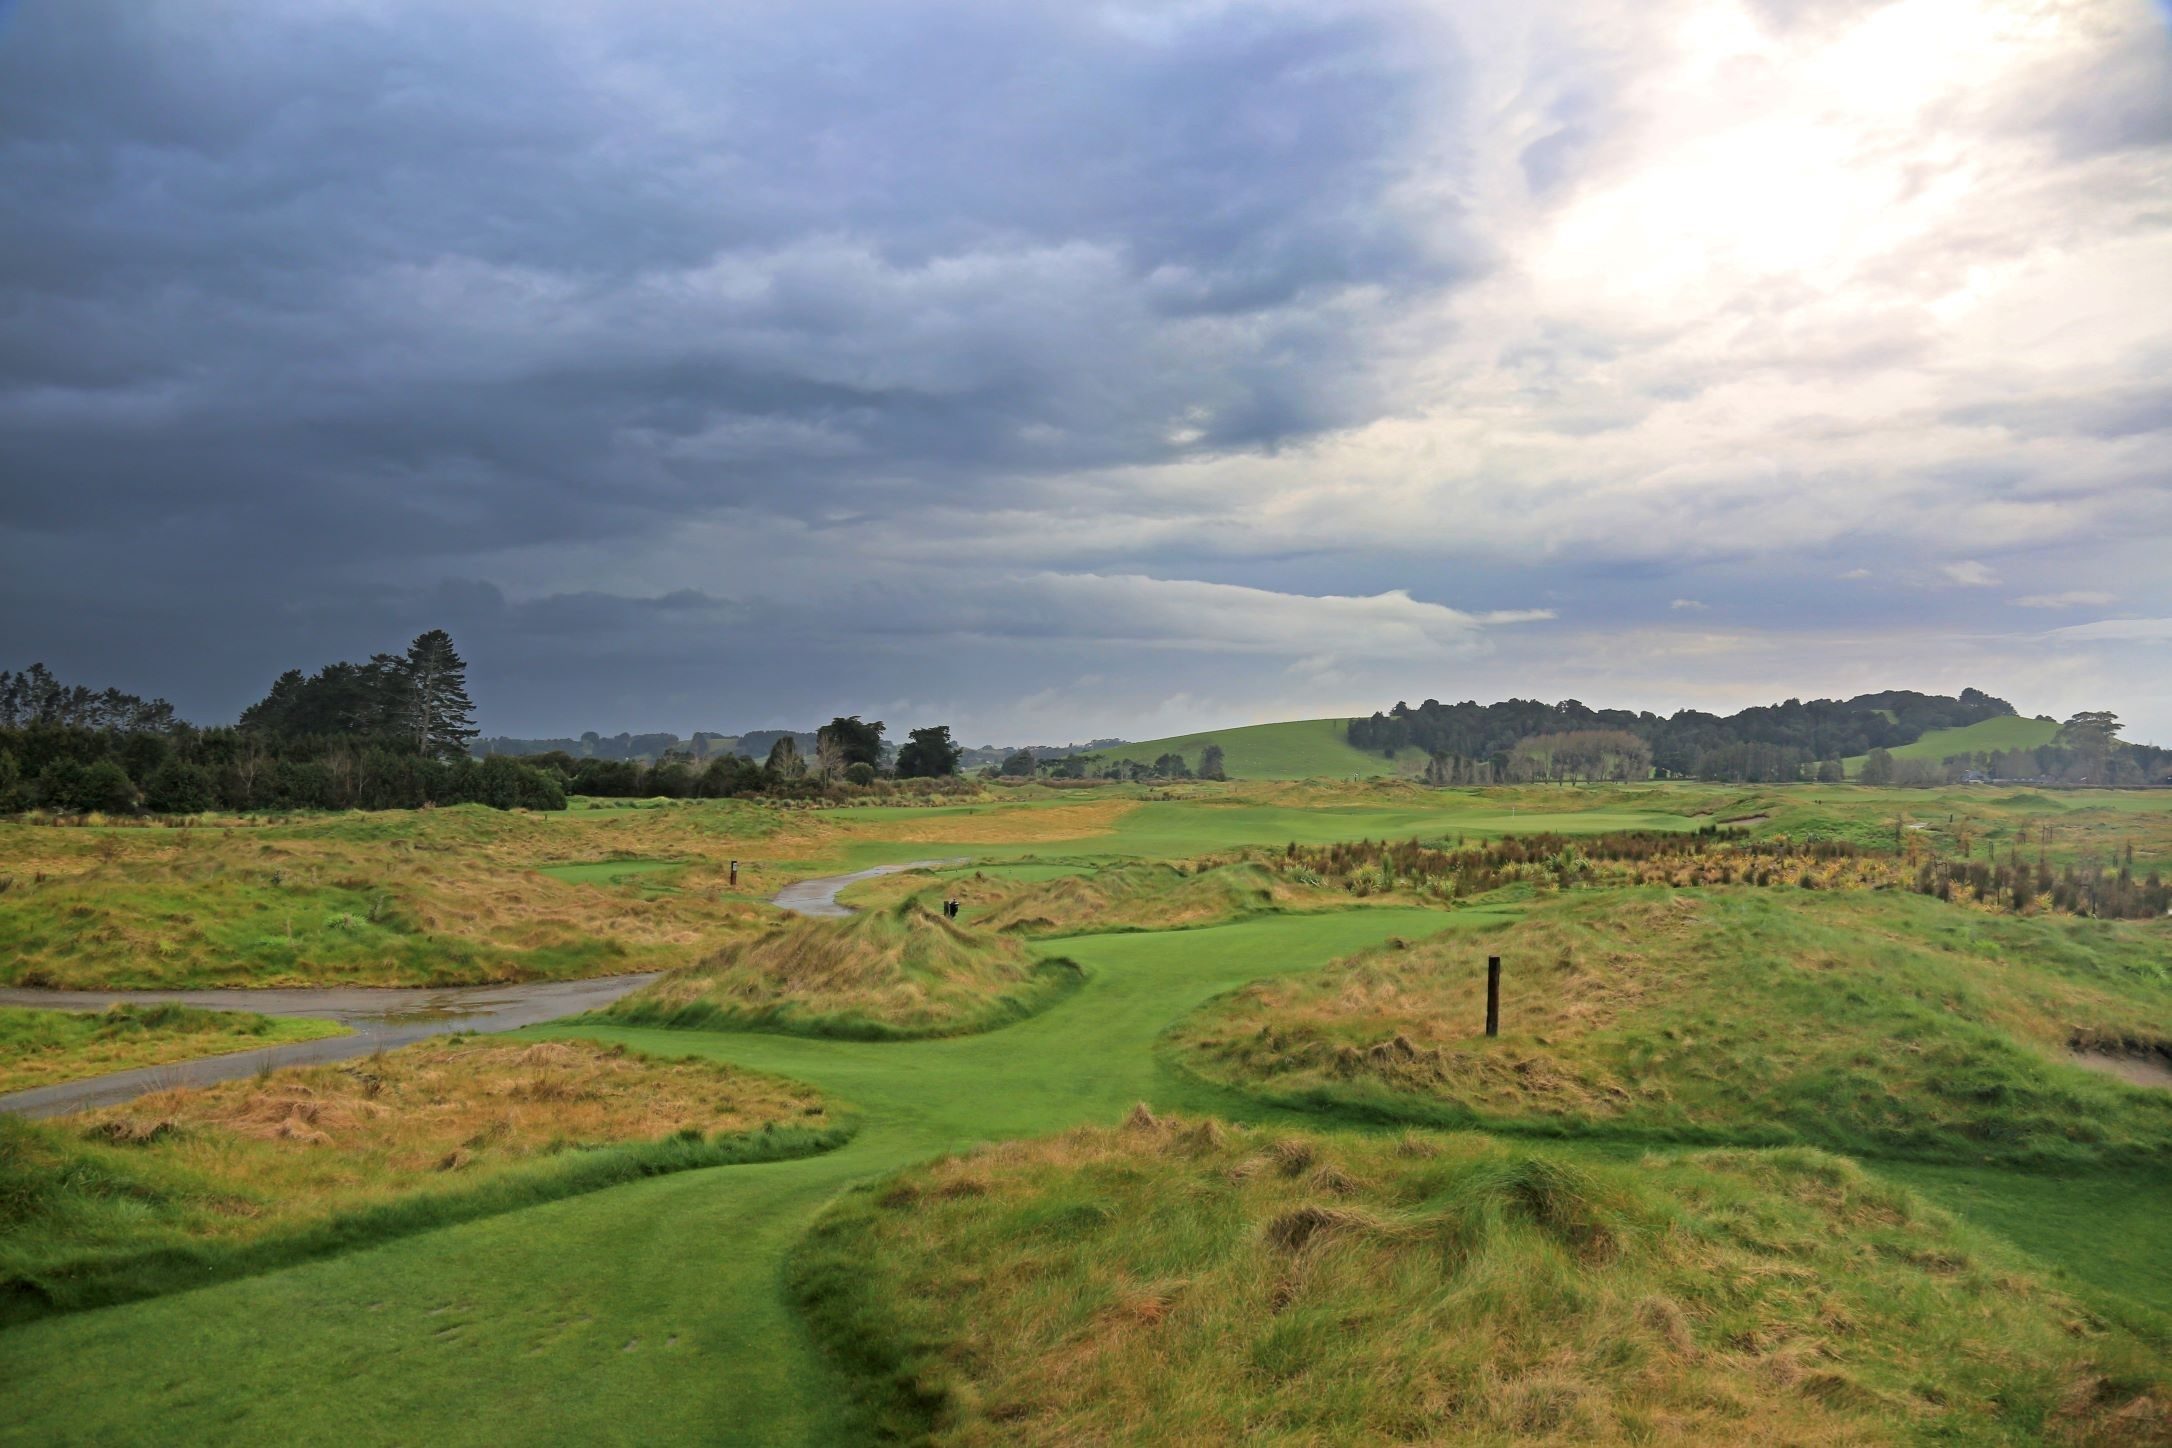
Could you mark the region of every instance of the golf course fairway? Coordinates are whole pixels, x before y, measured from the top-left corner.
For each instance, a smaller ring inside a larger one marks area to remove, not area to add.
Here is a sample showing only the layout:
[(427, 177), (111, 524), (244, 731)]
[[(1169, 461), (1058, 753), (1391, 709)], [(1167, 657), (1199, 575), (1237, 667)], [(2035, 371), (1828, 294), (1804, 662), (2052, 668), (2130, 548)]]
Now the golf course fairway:
[(1117, 1119), (1133, 1104), (1256, 1118), (1260, 1109), (1179, 1078), (1154, 1056), (1159, 1032), (1205, 999), (1250, 981), (1310, 968), (1399, 934), (1413, 938), (1502, 918), (1489, 912), (1365, 908), (1180, 931), (1072, 938), (1051, 944), (1086, 968), (1087, 984), (1047, 1013), (985, 1035), (910, 1043), (862, 1043), (750, 1034), (549, 1026), (527, 1034), (588, 1036), (670, 1056), (700, 1054), (788, 1076), (822, 1089), (863, 1127), (845, 1148), (804, 1160), (679, 1173), (454, 1227), (298, 1267), (114, 1308), (46, 1319), (0, 1334), (0, 1370), (11, 1408), (0, 1441), (648, 1441), (696, 1439), (779, 1444), (846, 1442), (846, 1390), (817, 1355), (782, 1288), (785, 1257), (821, 1208), (846, 1187), (951, 1149)]

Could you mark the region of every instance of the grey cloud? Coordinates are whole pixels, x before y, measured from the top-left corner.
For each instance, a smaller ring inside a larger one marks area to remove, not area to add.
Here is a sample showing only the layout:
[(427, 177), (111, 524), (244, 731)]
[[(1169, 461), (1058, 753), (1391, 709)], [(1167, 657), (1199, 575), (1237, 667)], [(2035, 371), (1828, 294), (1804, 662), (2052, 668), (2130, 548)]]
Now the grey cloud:
[[(1947, 632), (1984, 628), (1982, 590), (1920, 588), (1945, 563), (1976, 557), (2022, 598), (2099, 587), (2162, 614), (2164, 392), (2132, 361), (1954, 355), (1934, 300), (1975, 267), (2021, 269), (2047, 249), (2163, 227), (2131, 193), (2163, 137), (2165, 44), (2107, 9), (2030, 84), (1962, 92), (1936, 124), (1996, 193), (1901, 244), (1872, 256), (1837, 298), (1807, 272), (1686, 290), (1679, 307), (1622, 322), (1604, 304), (1619, 226), (1599, 227), (1595, 286), (1555, 305), (1528, 290), (1557, 209), (1698, 155), (1702, 136), (1648, 126), (1677, 13), (1637, 6), (927, 4), (598, 6), (553, 0), (294, 6), (270, 0), (26, 0), (0, 38), (0, 633), (88, 680), (165, 692), (201, 718), (229, 715), (282, 667), (365, 653), (444, 623), (472, 657), (492, 729), (788, 724), (874, 698), (957, 700), (987, 717), (1035, 691), (1108, 727), (1186, 726), (1278, 705), (1322, 713), (1405, 695), (1599, 690), (1488, 646), (1489, 614), (1553, 606), (1519, 641), (1576, 628), (1689, 624), (1668, 602), (1692, 597), (1784, 658), (1807, 619), (1879, 647), (1898, 615)], [(1854, 25), (1866, 7), (1757, 0), (1774, 67)], [(1386, 659), (1337, 640), (1371, 631), (1407, 650)], [(1664, 644), (1620, 657), (1668, 678)]]
[(609, 23), (556, 6), (399, 7), (331, 16), (247, 4), (206, 25), (194, 6), (133, 0), (48, 0), (24, 10), (0, 62), (0, 313), (0, 456), (13, 480), (7, 520), (53, 534), (226, 513), (230, 543), (315, 531), (362, 569), (387, 551), (649, 532), (702, 507), (747, 502), (811, 513), (852, 495), (876, 458), (900, 491), (967, 497), (1050, 471), (1261, 445), (1359, 419), (1378, 404), (1362, 339), (1386, 292), (1451, 285), (1470, 258), (1439, 246), (1454, 218), (1403, 215), (1381, 201), (1412, 167), (1404, 149), (1445, 57), (1409, 55), (1387, 15), (1218, 13), (1147, 44), (1074, 7), (671, 7)]

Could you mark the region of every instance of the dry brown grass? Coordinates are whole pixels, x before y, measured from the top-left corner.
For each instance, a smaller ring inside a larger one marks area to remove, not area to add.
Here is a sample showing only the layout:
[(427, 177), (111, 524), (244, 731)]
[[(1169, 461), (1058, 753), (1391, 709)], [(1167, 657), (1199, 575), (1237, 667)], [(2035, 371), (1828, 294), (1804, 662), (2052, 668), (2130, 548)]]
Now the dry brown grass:
[(798, 918), (776, 924), (762, 935), (734, 943), (699, 965), (674, 973), (613, 1004), (610, 1015), (627, 1021), (701, 1028), (759, 1028), (872, 1038), (940, 1034), (979, 1029), (1019, 1016), (1076, 982), (1075, 969), (1038, 960), (1018, 941), (951, 921), (915, 902), (838, 920)]
[(1162, 930), (1219, 923), (1259, 911), (1340, 908), (1351, 903), (1344, 893), (1301, 883), (1244, 858), (1208, 857), (1186, 863), (1132, 862), (1045, 880), (1024, 880), (982, 872), (950, 876), (932, 886), (921, 873), (896, 874), (855, 889), (854, 902), (868, 905), (912, 899), (928, 904), (942, 897), (958, 898), (964, 908), (961, 918), (980, 928), (1024, 936), (1060, 935), (1116, 928)]
[[(1596, 915), (1530, 918), (1481, 946), (1459, 935), (1407, 948), (1391, 947), (1342, 962), (1326, 974), (1258, 984), (1240, 992), (1227, 1009), (1194, 1023), (1190, 1041), (1202, 1054), (1245, 1061), (1269, 1076), (1301, 1072), (1341, 1080), (1366, 1079), (1487, 1112), (1617, 1114), (1650, 1088), (1578, 1053), (1574, 1043), (1613, 1024), (1656, 991), (1678, 990), (1685, 974), (1707, 964), (1682, 948), (1694, 940), (1703, 916), (1691, 896), (1636, 901)], [(1485, 998), (1484, 956), (1499, 951), (1515, 962), (1503, 978), (1502, 1011), (1514, 1027), (1508, 1038), (1481, 1048)]]
[(967, 843), (991, 845), (1052, 842), (1094, 838), (1114, 833), (1123, 817), (1138, 806), (1135, 800), (1111, 799), (1058, 804), (1019, 803), (962, 814), (941, 815), (887, 822), (880, 838), (902, 842), (940, 844)]
[(2002, 1247), (1844, 1161), (1809, 1152), (1720, 1153), (1595, 1168), (1465, 1135), (1431, 1137), (1422, 1153), (1381, 1141), (1285, 1137), (1267, 1147), (1253, 1134), (1136, 1113), (1123, 1127), (992, 1147), (923, 1167), (838, 1209), (819, 1226), (798, 1277), (821, 1323), (916, 1385), (935, 1442), (1438, 1442), (1859, 1444), (1917, 1439), (2162, 1442), (2172, 1381), (2143, 1344), (2105, 1325)]
[(345, 1028), (330, 1020), (268, 1017), (249, 1012), (209, 1011), (174, 1004), (144, 1005), (120, 1004), (98, 1013), (0, 1007), (0, 1093), (20, 1091), (109, 1073), (343, 1034)]
[[(1193, 1067), (1231, 1086), (1380, 1107), (1432, 1121), (1564, 1121), (1733, 1140), (1808, 1141), (1852, 1151), (1898, 1150), (1949, 1158), (2090, 1159), (2153, 1151), (2172, 1136), (2172, 1103), (2104, 1090), (2064, 1064), (2074, 1039), (2145, 1039), (2172, 999), (2160, 969), (2163, 933), (2152, 924), (1987, 917), (1905, 893), (1737, 889), (1674, 893), (1645, 889), (1558, 896), (1496, 933), (1448, 933), (1413, 947), (1370, 950), (1319, 972), (1253, 984), (1183, 1022), (1174, 1036)], [(1500, 1038), (1484, 1037), (1486, 956), (1503, 956)]]
[(319, 1218), (441, 1185), (457, 1187), (567, 1148), (655, 1140), (685, 1131), (710, 1136), (755, 1130), (767, 1123), (822, 1129), (829, 1124), (819, 1097), (805, 1088), (708, 1062), (665, 1062), (582, 1041), (553, 1041), (524, 1045), (457, 1041), (419, 1045), (348, 1063), (281, 1070), (258, 1078), (156, 1093), (68, 1120), (88, 1140), (131, 1145), (157, 1154), (158, 1165), (210, 1184), (215, 1206), (196, 1222), (196, 1234), (210, 1239), (254, 1237), (273, 1227)]
[[(842, 833), (818, 814), (717, 806), (533, 816), (472, 808), (308, 818), (277, 824), (100, 832), (0, 824), (0, 873), (17, 881), (0, 899), (0, 922), (17, 946), (0, 970), (7, 983), (79, 988), (348, 983), (451, 984), (630, 972), (672, 967), (769, 917), (760, 900), (795, 874), (773, 862), (832, 847)], [(541, 864), (614, 859), (684, 860), (665, 890), (573, 884), (534, 872)], [(727, 883), (731, 858), (744, 862), (737, 890)]]

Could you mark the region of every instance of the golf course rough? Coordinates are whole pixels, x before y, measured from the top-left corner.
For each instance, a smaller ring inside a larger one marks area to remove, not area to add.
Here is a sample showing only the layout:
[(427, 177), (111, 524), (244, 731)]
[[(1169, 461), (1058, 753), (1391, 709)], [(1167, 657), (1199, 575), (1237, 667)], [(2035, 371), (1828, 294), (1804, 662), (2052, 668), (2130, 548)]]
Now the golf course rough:
[[(1409, 1190), (1391, 1114), (1252, 1073), (1204, 1069), (1187, 1042), (1249, 987), (1294, 985), (1349, 960), (1432, 952), (1444, 971), (1472, 974), (1503, 935), (1597, 896), (1529, 891), (1519, 902), (1257, 912), (1179, 929), (1016, 937), (1077, 964), (1082, 980), (1065, 998), (999, 1029), (913, 1040), (849, 1040), (765, 1030), (672, 1029), (582, 1021), (529, 1029), (516, 1042), (593, 1040), (635, 1053), (718, 1061), (794, 1083), (861, 1127), (818, 1154), (650, 1177), (367, 1240), (319, 1241), (206, 1286), (0, 1329), (7, 1441), (176, 1438), (471, 1442), (544, 1439), (857, 1443), (896, 1401), (883, 1384), (948, 1329), (942, 1321), (897, 1324), (881, 1281), (858, 1306), (808, 1276), (847, 1217), (887, 1190), (1000, 1142), (1054, 1151), (1079, 1127), (1112, 1132), (1140, 1105), (1174, 1134), (1213, 1119), (1231, 1142), (1307, 1139), (1338, 1174), (1247, 1179), (1242, 1192), (1301, 1188), (1321, 1210), (1391, 1219)], [(1443, 1170), (1582, 1173), (1620, 1250), (1596, 1265), (1494, 1197), (1477, 1261), (1540, 1262), (1539, 1301), (1502, 1288), (1489, 1303), (1566, 1350), (1578, 1307), (1623, 1302), (1633, 1281), (1674, 1299), (1695, 1355), (1667, 1392), (1701, 1393), (1739, 1361), (1751, 1403), (1773, 1396), (1775, 1421), (1844, 1424), (1843, 1440), (1877, 1440), (1856, 1403), (1892, 1409), (1893, 1437), (1944, 1421), (1973, 1431), (1995, 1395), (2018, 1435), (2157, 1442), (2165, 1431), (2141, 1400), (2166, 1401), (2143, 1363), (2172, 1359), (2172, 1241), (2160, 1228), (2168, 1164), (2148, 1156), (2138, 1089), (2046, 1058), (2092, 1089), (2122, 1093), (2106, 1141), (2057, 1136), (2075, 1149), (2057, 1173), (2017, 1170), (2012, 1156), (1919, 1158), (1902, 1133), (1850, 1168), (1804, 1150), (1724, 1152), (1598, 1112), (1572, 1135), (1545, 1109), (1501, 1111), (1489, 1144), (1423, 1127), (1410, 1139)], [(1890, 845), (1903, 809), (1922, 849), (2025, 838), (2056, 867), (2135, 842), (2146, 868), (2172, 841), (2162, 800), (2068, 793), (2007, 801), (1978, 792), (1680, 786), (1464, 791), (1379, 782), (1070, 791), (1031, 785), (970, 803), (784, 812), (724, 803), (534, 819), (332, 820), (265, 826), (222, 846), (246, 890), (196, 906), (270, 915), (284, 891), (342, 889), (339, 871), (417, 849), (436, 873), (388, 872), (391, 920), (414, 889), (452, 940), (489, 938), (498, 964), (558, 973), (581, 930), (620, 940), (629, 958), (683, 966), (767, 929), (759, 901), (793, 879), (956, 854), (1030, 884), (1125, 864), (1364, 839), (1479, 840), (1522, 831), (1678, 830), (1749, 817), (1755, 833)], [(1947, 911), (1903, 918), (1894, 951), (1956, 956), (2058, 949), (2039, 985), (1991, 976), (1978, 1029), (2035, 1042), (2016, 1010), (2149, 1001), (2168, 958), (2159, 933), (2106, 956), (2089, 943), (2100, 922), (1998, 918), (1938, 901), (1837, 892), (1813, 908)], [(1688, 1288), (1665, 1290), (1673, 1236), (1639, 1231), (1649, 1222), (1701, 1222), (1749, 1276), (1715, 1281), (1845, 1355), (1835, 1364), (1796, 1355), (1786, 1339), (1715, 1341)], [(1469, 1411), (1530, 1412), (1560, 1432), (1648, 1411), (1603, 1362), (1577, 1360), (1554, 1379), (1529, 1371)], [(128, 862), (170, 847), (143, 830), (113, 863), (50, 830), (9, 835), (72, 869), (71, 898), (138, 889)], [(1866, 1286), (1984, 1326), (1966, 1372), (1930, 1334), (1887, 1329), (1889, 1302), (1846, 1298), (1858, 1263)], [(684, 860), (669, 889), (549, 880), (535, 863)], [(1285, 1337), (1257, 1351), (1261, 1372), (1301, 1366), (1319, 1328), (1298, 1295)], [(1423, 1311), (1471, 1281), (1414, 1258), (1392, 1262), (1395, 1294), (1421, 1265), (1435, 1291), (1382, 1298)], [(1750, 1270), (1802, 1231), (1828, 1282)], [(924, 1209), (973, 1242), (990, 1180)], [(1337, 1249), (1341, 1218), (1301, 1216), (1280, 1234), (1298, 1256)], [(1165, 1189), (1157, 1156), (1115, 1166), (1141, 1174), (1101, 1195), (1144, 1205)], [(525, 943), (490, 875), (559, 918)], [(1610, 1066), (1595, 1042), (1631, 1016), (1558, 1044), (1563, 1067)], [(1844, 1201), (1874, 1204), (1869, 1223), (1823, 1211), (1814, 1194), (1837, 1171)], [(258, 925), (257, 979), (305, 958)], [(259, 846), (308, 851), (324, 840), (339, 866), (249, 861)], [(1227, 1251), (1266, 1251), (1266, 1227), (1307, 1205), (1260, 1202), (1267, 1226), (1228, 1239)], [(45, 930), (63, 897), (16, 891), (8, 904)], [(967, 1254), (951, 1258), (960, 1294), (999, 1291)], [(1749, 887), (1680, 892), (1713, 919)], [(1690, 1120), (1697, 1132), (1765, 1126), (1746, 1103), (1731, 1120)], [(1913, 1352), (1944, 1405), (1898, 1382)], [(1347, 1350), (1401, 1364), (1386, 1329)], [(1935, 1010), (1936, 999), (1869, 998), (1869, 1012)], [(446, 903), (470, 888), (491, 907), (463, 923)], [(1801, 1315), (1812, 1289), (1833, 1296), (1849, 1316)], [(1995, 1111), (1938, 1118), (1900, 1102), (1939, 1134)], [(52, 929), (33, 963), (72, 969)], [(987, 1260), (1039, 1247), (1001, 1232)], [(1168, 1224), (1150, 1215), (1135, 1236), (1150, 1251)], [(2056, 1308), (2067, 1347), (2038, 1336)], [(345, 1387), (338, 1416), (321, 1407), (331, 1382)], [(722, 867), (747, 862), (737, 896)], [(341, 979), (364, 957), (332, 954)], [(1660, 1345), (1676, 1335), (1653, 1307)]]
[(0, 1322), (147, 1296), (658, 1173), (806, 1154), (839, 1144), (850, 1133), (815, 1092), (794, 1083), (703, 1060), (668, 1061), (590, 1042), (451, 1037), (337, 1064), (288, 1068), (208, 1086), (153, 1092), (123, 1104), (42, 1123), (0, 1115), (0, 1197), (8, 1230), (0, 1239)]
[(1475, 1135), (1333, 1136), (1157, 1116), (1142, 1105), (1121, 1125), (975, 1149), (857, 1190), (824, 1216), (795, 1258), (793, 1283), (827, 1342), (858, 1368), (870, 1436), (951, 1443), (1030, 1442), (1882, 1442), (1918, 1438), (2005, 1443), (2141, 1441), (2171, 1427), (2172, 1368), (2144, 1342), (2098, 1323), (2015, 1252), (1845, 1160), (1813, 1151), (1715, 1152), (1596, 1166)]

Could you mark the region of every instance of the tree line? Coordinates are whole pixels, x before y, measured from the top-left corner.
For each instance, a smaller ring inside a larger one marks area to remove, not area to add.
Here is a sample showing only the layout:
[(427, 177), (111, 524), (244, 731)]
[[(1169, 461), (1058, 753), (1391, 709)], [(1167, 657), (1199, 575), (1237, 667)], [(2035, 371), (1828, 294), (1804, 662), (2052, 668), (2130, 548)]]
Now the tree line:
[(2172, 752), (2118, 741), (2116, 715), (2090, 713), (2070, 720), (2054, 746), (1995, 759), (1967, 755), (1937, 764), (1895, 759), (1890, 752), (1936, 729), (1956, 728), (2016, 713), (2010, 703), (1973, 688), (1954, 697), (1893, 690), (1844, 700), (1789, 700), (1724, 716), (1686, 709), (1671, 715), (1593, 708), (1573, 699), (1554, 704), (1516, 698), (1485, 707), (1472, 701), (1449, 705), (1430, 699), (1414, 708), (1400, 701), (1393, 709), (1349, 722), (1346, 733), (1352, 745), (1394, 756), (1413, 749), (1426, 755), (1425, 779), (1441, 785), (1673, 777), (1743, 783), (1838, 782), (1846, 757), (1869, 756), (1868, 783), (1945, 783), (1975, 772), (2007, 778), (2039, 778), (2048, 783), (2163, 784), (2172, 773)]
[(802, 734), (773, 730), (766, 755), (760, 761), (736, 751), (700, 757), (688, 750), (669, 748), (652, 761), (631, 758), (581, 757), (558, 750), (521, 756), (520, 763), (552, 774), (567, 793), (612, 798), (719, 798), (761, 796), (809, 799), (839, 797), (847, 790), (872, 786), (880, 779), (935, 780), (957, 776), (962, 750), (946, 725), (911, 730), (893, 755), (886, 742), (886, 724), (852, 715), (836, 717), (813, 734), (813, 750), (802, 749)]
[(1198, 768), (1194, 769), (1180, 752), (1164, 751), (1150, 763), (1132, 758), (1105, 759), (1098, 750), (1040, 756), (1031, 750), (1019, 750), (1006, 757), (999, 766), (983, 771), (983, 776), (991, 778), (1103, 780), (1134, 783), (1197, 780), (1222, 781), (1228, 778), (1223, 747), (1212, 740), (1201, 745)]
[(378, 653), (362, 663), (336, 662), (309, 674), (289, 669), (231, 726), (198, 727), (181, 720), (166, 701), (60, 684), (42, 664), (0, 679), (0, 811), (192, 814), (207, 810), (380, 809), (475, 803), (501, 808), (559, 809), (566, 803), (561, 780), (510, 757), (476, 761), (465, 752), (475, 732), (464, 663), (445, 630), (418, 634), (404, 654)]
[(1897, 758), (1887, 750), (1871, 750), (1858, 777), (1862, 783), (1900, 786), (1949, 784), (1978, 779), (1991, 782), (2123, 788), (2172, 784), (2172, 750), (2120, 740), (2123, 724), (2111, 711), (2086, 711), (2069, 718), (2051, 742), (2039, 747), (1955, 753), (1935, 761)]

